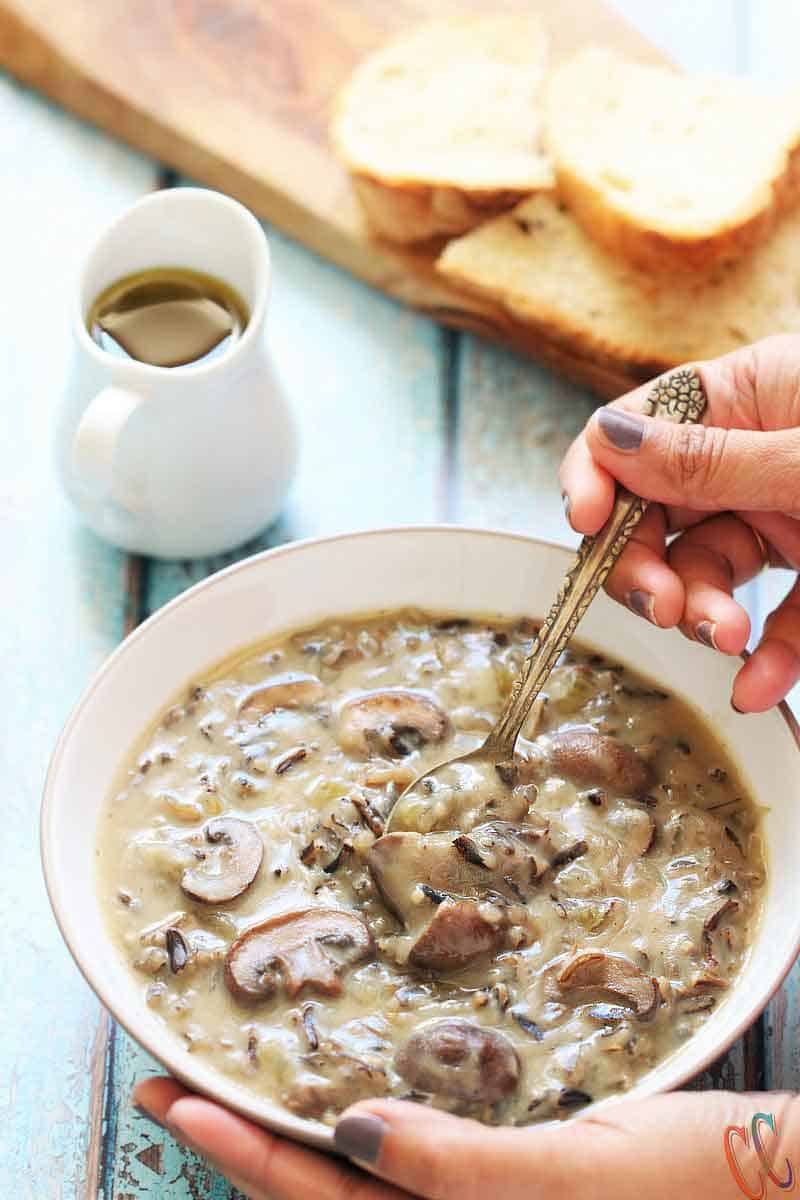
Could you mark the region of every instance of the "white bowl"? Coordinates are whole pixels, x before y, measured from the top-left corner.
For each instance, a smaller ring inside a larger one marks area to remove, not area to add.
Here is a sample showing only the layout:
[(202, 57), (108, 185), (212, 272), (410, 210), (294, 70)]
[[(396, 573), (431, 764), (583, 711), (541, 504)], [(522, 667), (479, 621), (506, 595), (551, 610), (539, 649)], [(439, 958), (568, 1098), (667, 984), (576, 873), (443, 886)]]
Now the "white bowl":
[[(332, 1131), (320, 1123), (301, 1119), (190, 1055), (142, 1000), (141, 987), (109, 936), (96, 895), (94, 847), (97, 818), (120, 760), (158, 710), (188, 681), (202, 676), (205, 669), (249, 643), (332, 616), (408, 606), (476, 614), (544, 616), (571, 560), (570, 550), (513, 534), (449, 527), (429, 527), (367, 532), (291, 544), (242, 561), (189, 589), (151, 617), (122, 643), (99, 671), (68, 719), (53, 756), (45, 787), (41, 829), (44, 871), (51, 902), (64, 939), (90, 986), (127, 1031), (188, 1086), (213, 1097), (270, 1128), (319, 1147), (332, 1148)], [(638, 1098), (677, 1087), (706, 1067), (750, 1026), (784, 979), (800, 948), (800, 879), (794, 850), (800, 841), (800, 788), (798, 784), (798, 729), (786, 706), (761, 715), (738, 716), (729, 705), (731, 681), (739, 663), (689, 643), (675, 632), (660, 632), (600, 595), (584, 618), (578, 637), (689, 698), (727, 744), (757, 799), (766, 807), (763, 824), (770, 872), (762, 921), (754, 948), (731, 994), (686, 1044), (642, 1079), (626, 1096)]]

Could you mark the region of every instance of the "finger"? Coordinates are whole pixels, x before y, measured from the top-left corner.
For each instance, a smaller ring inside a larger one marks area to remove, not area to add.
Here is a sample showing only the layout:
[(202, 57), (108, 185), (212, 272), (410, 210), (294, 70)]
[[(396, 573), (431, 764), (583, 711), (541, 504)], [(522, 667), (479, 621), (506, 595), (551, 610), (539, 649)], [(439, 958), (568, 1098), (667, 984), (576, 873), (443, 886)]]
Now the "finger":
[[(766, 443), (759, 466), (773, 467), (770, 497), (767, 503), (753, 502), (752, 508), (776, 507), (787, 511), (783, 483), (790, 474), (800, 423), (800, 390), (796, 385), (800, 356), (800, 337), (780, 334), (693, 367), (701, 379), (708, 400), (702, 425), (725, 431), (792, 430), (793, 434)], [(610, 512), (610, 485), (600, 468), (643, 496), (691, 509), (701, 488), (697, 477), (718, 471), (716, 465), (709, 466), (695, 451), (704, 441), (715, 448), (728, 439), (689, 432), (691, 426), (678, 427), (675, 440), (688, 439), (690, 452), (675, 464), (679, 473), (672, 471), (671, 492), (663, 487), (665, 480), (657, 477), (654, 488), (647, 490), (640, 485), (647, 472), (646, 464), (629, 448), (626, 452), (605, 440), (598, 432), (599, 423), (610, 413), (635, 416), (644, 412), (654, 385), (650, 382), (622, 396), (593, 417), (568, 454), (562, 469), (562, 489), (569, 499), (574, 527), (582, 532), (595, 533)], [(749, 502), (706, 503), (702, 510), (751, 506)], [(719, 486), (726, 491), (731, 481), (726, 460), (720, 469)], [(785, 449), (780, 461), (770, 461), (770, 446)], [(586, 449), (595, 463), (586, 466)], [(751, 476), (751, 489), (762, 490)], [(778, 505), (771, 503), (776, 495), (784, 497)], [(733, 438), (730, 445), (735, 448), (739, 439)]]
[[(134, 1105), (146, 1116), (161, 1126), (181, 1144), (193, 1150), (198, 1149), (169, 1125), (168, 1114), (172, 1106), (177, 1100), (192, 1095), (187, 1090), (170, 1078), (154, 1077), (143, 1081), (135, 1087), (132, 1099)], [(224, 1170), (224, 1175), (243, 1193), (247, 1192), (252, 1200), (273, 1200), (230, 1170)], [(222, 1170), (221, 1164), (213, 1163), (215, 1167)]]
[(769, 565), (779, 567), (787, 567), (794, 570), (800, 570), (800, 521), (781, 512), (763, 513), (743, 511), (736, 514), (759, 534), (766, 546)]
[(609, 576), (605, 586), (608, 594), (640, 616), (663, 628), (671, 628), (679, 622), (683, 614), (685, 601), (683, 585), (679, 577), (666, 563), (665, 516), (662, 507), (654, 504), (648, 510), (634, 532), (620, 559)]
[[(724, 1197), (730, 1194), (734, 1181), (723, 1149), (726, 1127), (749, 1125), (754, 1111), (774, 1114), (773, 1127), (762, 1131), (777, 1170), (784, 1171), (787, 1149), (797, 1146), (800, 1129), (800, 1100), (782, 1094), (763, 1096), (718, 1092), (710, 1094), (676, 1094), (620, 1104), (569, 1123), (525, 1128), (493, 1128), (404, 1102), (370, 1101), (357, 1104), (340, 1118), (336, 1128), (336, 1145), (377, 1174), (428, 1200), (482, 1200), (499, 1195), (505, 1200), (567, 1200), (584, 1196), (602, 1200), (671, 1200), (676, 1196)], [(753, 1152), (736, 1161), (750, 1172), (759, 1160)]]
[(666, 506), (665, 510), (667, 517), (667, 528), (670, 533), (681, 531), (707, 519), (708, 513), (689, 508), (673, 506)]
[(607, 520), (613, 505), (616, 487), (613, 477), (593, 459), (582, 432), (567, 452), (560, 468), (559, 477), (567, 517), (574, 530), (584, 534), (595, 534)]
[(138, 1083), (134, 1089), (132, 1097), (134, 1105), (141, 1109), (152, 1119), (161, 1125), (165, 1124), (166, 1115), (171, 1105), (181, 1098), (192, 1094), (171, 1078), (161, 1077), (150, 1077)]
[(739, 672), (734, 683), (732, 703), (740, 712), (756, 712), (765, 711), (783, 699), (800, 678), (800, 582), (796, 582), (782, 602), (767, 619), (760, 643)]
[(482, 1200), (499, 1195), (505, 1200), (561, 1200), (566, 1197), (565, 1183), (569, 1177), (576, 1190), (569, 1195), (579, 1195), (583, 1176), (579, 1169), (568, 1169), (570, 1138), (547, 1126), (523, 1129), (490, 1127), (433, 1109), (422, 1111), (416, 1103), (399, 1101), (366, 1101), (353, 1106), (338, 1121), (335, 1134), (337, 1148), (381, 1177), (397, 1184), (412, 1194), (434, 1200)]
[(693, 424), (681, 424), (628, 413), (608, 407), (599, 409), (585, 428), (586, 443), (595, 461), (636, 494), (668, 504), (704, 511), (732, 509), (775, 510), (792, 513), (800, 511), (800, 481), (796, 465), (800, 452), (800, 428), (766, 433)]
[(317, 1200), (410, 1200), (405, 1193), (390, 1185), (376, 1182), (356, 1169), (322, 1153), (306, 1149), (290, 1141), (278, 1137), (208, 1100), (189, 1095), (179, 1098), (169, 1109), (165, 1117), (165, 1124), (180, 1140), (205, 1157), (255, 1200), (305, 1200), (312, 1196)]
[(733, 597), (733, 589), (757, 575), (764, 565), (764, 549), (762, 543), (750, 527), (731, 514), (723, 514), (693, 526), (670, 545), (668, 560), (683, 582), (685, 593), (685, 605), (680, 627), (687, 637), (729, 654), (740, 654), (746, 646), (750, 635), (750, 620), (745, 610)]

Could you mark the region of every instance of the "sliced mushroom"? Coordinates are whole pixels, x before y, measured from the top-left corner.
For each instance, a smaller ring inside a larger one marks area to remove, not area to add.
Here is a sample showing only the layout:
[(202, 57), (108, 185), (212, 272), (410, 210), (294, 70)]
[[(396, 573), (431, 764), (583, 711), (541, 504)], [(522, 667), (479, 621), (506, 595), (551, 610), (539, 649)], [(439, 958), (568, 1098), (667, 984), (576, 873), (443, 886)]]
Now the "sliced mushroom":
[(239, 1000), (265, 999), (282, 987), (289, 997), (293, 997), (305, 986), (327, 995), (338, 995), (342, 992), (341, 970), (367, 957), (373, 951), (373, 940), (366, 924), (353, 914), (342, 910), (313, 908), (278, 915), (249, 929), (234, 942), (225, 959), (225, 981), (232, 994)]
[(436, 909), (427, 926), (417, 938), (409, 954), (409, 961), (412, 965), (438, 974), (460, 969), (482, 955), (497, 949), (502, 931), (500, 924), (489, 922), (481, 912), (478, 903), (472, 900), (457, 900), (445, 899)]
[(626, 859), (632, 860), (646, 856), (654, 846), (657, 830), (656, 823), (652, 813), (645, 808), (635, 808), (629, 805), (623, 805), (607, 815), (607, 827), (620, 839), (622, 851)]
[(549, 774), (562, 775), (583, 787), (609, 787), (620, 795), (635, 796), (646, 791), (652, 782), (651, 770), (648, 764), (638, 756), (634, 748), (614, 737), (602, 734), (589, 726), (560, 731), (536, 742), (529, 754), (519, 765), (519, 779), (537, 779)]
[(232, 900), (240, 895), (251, 885), (259, 870), (263, 856), (263, 843), (260, 833), (251, 822), (231, 817), (220, 817), (207, 822), (203, 831), (205, 844), (210, 848), (203, 851), (199, 864), (186, 869), (181, 878), (181, 887), (186, 894), (199, 901), (216, 904)]
[(517, 1054), (510, 1040), (501, 1033), (459, 1018), (445, 1018), (424, 1026), (417, 1030), (397, 1053), (394, 1060), (395, 1069), (411, 1087), (423, 1093), (449, 1097), (466, 1102), (492, 1104), (510, 1097), (517, 1088), (521, 1069)]
[(730, 915), (739, 909), (739, 905), (737, 901), (729, 897), (727, 897), (720, 902), (706, 918), (703, 925), (704, 931), (709, 933), (715, 930), (724, 917)]
[(709, 968), (703, 968), (694, 972), (691, 981), (686, 985), (678, 989), (676, 994), (680, 997), (697, 996), (705, 993), (710, 989), (725, 989), (729, 986), (727, 980)]
[(531, 894), (531, 886), (548, 867), (553, 852), (547, 836), (548, 824), (540, 821), (529, 826), (518, 826), (498, 821), (479, 826), (469, 834), (393, 832), (378, 839), (368, 852), (367, 861), (376, 883), (388, 907), (408, 926), (419, 925), (418, 885), (423, 884), (446, 896), (475, 899), (501, 895), (511, 903)]
[(289, 672), (273, 677), (249, 690), (239, 703), (239, 712), (251, 716), (261, 716), (280, 708), (293, 708), (309, 706), (319, 701), (324, 696), (324, 686), (316, 676), (304, 673)]
[(557, 980), (562, 992), (598, 991), (608, 993), (628, 1004), (638, 1016), (645, 1017), (653, 1012), (658, 1002), (658, 992), (655, 980), (646, 975), (627, 958), (598, 951), (580, 953), (571, 959), (559, 972)]
[(426, 743), (442, 741), (449, 732), (450, 723), (446, 713), (437, 703), (422, 693), (406, 689), (395, 688), (364, 693), (342, 705), (339, 716), (338, 740), (345, 750), (368, 757), (375, 753), (393, 758), (402, 758)]
[(374, 879), (386, 903), (415, 939), (409, 954), (411, 964), (439, 973), (457, 969), (481, 955), (498, 949), (508, 923), (505, 912), (507, 904), (525, 903), (531, 897), (533, 884), (547, 871), (553, 848), (547, 838), (548, 824), (540, 820), (529, 826), (516, 826), (503, 822), (490, 822), (466, 835), (447, 833), (422, 834), (401, 832), (386, 834), (372, 845), (366, 858)]

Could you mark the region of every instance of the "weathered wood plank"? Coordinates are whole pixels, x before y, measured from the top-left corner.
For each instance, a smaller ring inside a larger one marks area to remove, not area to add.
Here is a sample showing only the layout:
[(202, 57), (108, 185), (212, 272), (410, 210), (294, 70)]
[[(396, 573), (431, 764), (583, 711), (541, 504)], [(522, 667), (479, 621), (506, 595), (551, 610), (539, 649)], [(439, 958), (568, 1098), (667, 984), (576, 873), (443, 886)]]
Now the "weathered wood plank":
[[(269, 324), (271, 345), (300, 419), (303, 447), (301, 466), (286, 512), (272, 529), (239, 551), (207, 561), (147, 563), (146, 608), (151, 612), (189, 585), (241, 556), (289, 539), (361, 527), (437, 520), (444, 515), (446, 500), (444, 421), (447, 378), (442, 350), (454, 338), (361, 285), (282, 236), (270, 232), (275, 278)], [(129, 1200), (156, 1192), (166, 1200), (189, 1200), (198, 1195), (219, 1200), (230, 1195), (226, 1185), (132, 1110), (128, 1099), (135, 1081), (160, 1068), (120, 1030), (116, 1031), (108, 1085), (112, 1118), (106, 1136), (106, 1200)]]
[(103, 1024), (96, 1002), (70, 960), (51, 915), (40, 874), (37, 817), (44, 772), (58, 729), (89, 675), (122, 636), (125, 559), (81, 529), (57, 489), (52, 470), (53, 417), (67, 372), (69, 345), (67, 314), (71, 288), (81, 257), (95, 233), (125, 205), (153, 185), (155, 171), (147, 162), (83, 127), (4, 79), (0, 79), (0, 193), (2, 197), (4, 286), (0, 294), (0, 321), (5, 333), (0, 349), (5, 414), (0, 445), (0, 532), (3, 567), (3, 619), (0, 623), (0, 663), (14, 703), (5, 706), (0, 731), (0, 774), (4, 780), (4, 832), (2, 848), (4, 962), (15, 965), (0, 978), (0, 1126), (0, 1193), (32, 1200), (93, 1196), (99, 1157), (90, 1142), (91, 1117), (100, 1120), (103, 1082)]
[(458, 470), (456, 518), (462, 523), (522, 529), (546, 538), (577, 543), (565, 520), (558, 484), (558, 466), (568, 446), (584, 424), (597, 401), (587, 393), (512, 354), (474, 338), (464, 338), (459, 358), (458, 433), (455, 455)]

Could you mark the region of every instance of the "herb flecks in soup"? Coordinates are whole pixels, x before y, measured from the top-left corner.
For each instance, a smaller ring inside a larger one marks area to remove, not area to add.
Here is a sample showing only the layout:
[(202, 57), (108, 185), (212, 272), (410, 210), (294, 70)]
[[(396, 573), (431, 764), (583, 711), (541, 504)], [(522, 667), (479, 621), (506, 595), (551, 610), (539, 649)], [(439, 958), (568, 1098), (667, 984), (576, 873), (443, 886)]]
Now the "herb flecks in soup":
[(129, 765), (100, 822), (100, 894), (115, 936), (141, 982), (143, 998), (190, 1050), (252, 1089), (306, 1116), (331, 1122), (347, 1104), (372, 1095), (409, 1096), (490, 1122), (523, 1124), (570, 1111), (630, 1086), (695, 1032), (727, 992), (753, 940), (764, 870), (756, 813), (725, 753), (685, 704), (600, 656), (572, 651), (555, 670), (511, 764), (455, 764), (446, 780), (404, 805), (399, 829), (383, 834), (395, 798), (423, 770), (479, 744), (501, 708), (530, 644), (533, 625), (398, 614), (316, 628), (255, 649), (224, 665), (167, 712)]

